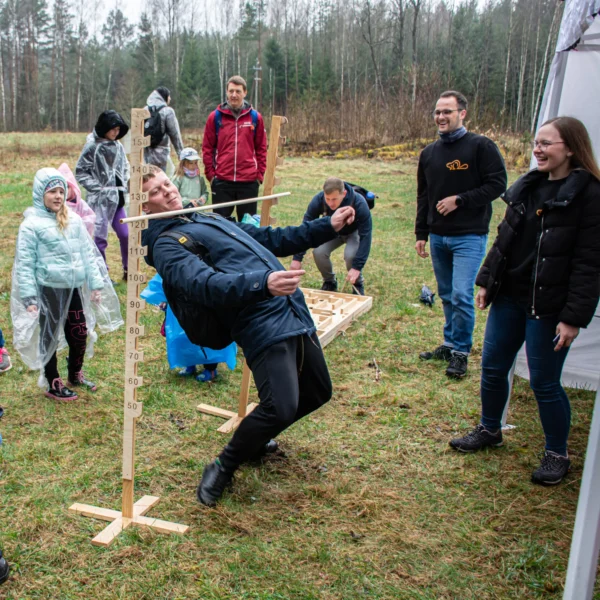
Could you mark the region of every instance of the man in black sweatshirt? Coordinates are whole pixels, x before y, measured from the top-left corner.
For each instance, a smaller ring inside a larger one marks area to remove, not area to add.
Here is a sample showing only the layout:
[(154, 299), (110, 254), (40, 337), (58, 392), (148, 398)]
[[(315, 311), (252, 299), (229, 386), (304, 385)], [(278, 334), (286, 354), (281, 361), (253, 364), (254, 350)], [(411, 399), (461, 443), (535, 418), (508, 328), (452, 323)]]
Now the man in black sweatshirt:
[(429, 237), (431, 242), (432, 261), (445, 316), (444, 342), (434, 350), (420, 353), (423, 360), (435, 359), (449, 362), (446, 372), (448, 376), (460, 378), (466, 374), (475, 320), (473, 291), (476, 276), (485, 252), (492, 210), (491, 203), (506, 190), (507, 178), (504, 162), (496, 145), (486, 137), (468, 132), (462, 123), (466, 116), (467, 100), (461, 93), (454, 91), (443, 92), (436, 104), (434, 115), (440, 139), (424, 148), (419, 158), (415, 250), (424, 259), (430, 255), (424, 250)]

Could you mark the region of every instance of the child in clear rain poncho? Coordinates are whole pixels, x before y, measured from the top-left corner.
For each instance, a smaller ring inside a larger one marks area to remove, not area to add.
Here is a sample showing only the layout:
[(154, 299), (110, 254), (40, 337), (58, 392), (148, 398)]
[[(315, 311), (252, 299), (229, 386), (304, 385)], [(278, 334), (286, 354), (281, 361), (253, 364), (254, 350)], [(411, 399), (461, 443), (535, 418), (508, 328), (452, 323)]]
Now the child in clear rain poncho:
[(123, 280), (127, 280), (128, 258), (128, 228), (126, 224), (121, 224), (120, 219), (127, 217), (124, 207), (130, 173), (130, 169), (124, 148), (118, 140), (127, 134), (129, 127), (119, 113), (113, 110), (107, 110), (100, 114), (93, 132), (89, 134), (76, 166), (75, 176), (77, 181), (87, 192), (86, 201), (96, 214), (94, 240), (105, 261), (109, 227), (111, 225), (119, 240), (123, 270)]
[(12, 279), (11, 310), (14, 336), (14, 346), (27, 366), (33, 369), (42, 369), (48, 386), (45, 396), (60, 400), (76, 400), (77, 394), (63, 384), (58, 371), (56, 352), (65, 345), (69, 345), (68, 368), (68, 385), (94, 391), (97, 387), (83, 376), (82, 369), (86, 347), (90, 356), (96, 336), (94, 329), (96, 323), (101, 332), (113, 331), (123, 324), (118, 299), (110, 282), (104, 262), (79, 216), (66, 208), (67, 182), (58, 170), (45, 167), (36, 173), (33, 184), (33, 206), (25, 210), (25, 218), (19, 229)]

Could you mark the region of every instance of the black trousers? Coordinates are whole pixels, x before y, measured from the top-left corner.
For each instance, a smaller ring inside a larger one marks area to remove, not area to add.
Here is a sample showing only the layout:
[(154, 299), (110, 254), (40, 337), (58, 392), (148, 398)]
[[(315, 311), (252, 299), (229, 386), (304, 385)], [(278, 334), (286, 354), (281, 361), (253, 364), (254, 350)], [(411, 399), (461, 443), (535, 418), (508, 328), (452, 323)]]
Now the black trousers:
[(260, 400), (259, 405), (244, 419), (219, 457), (224, 468), (235, 469), (243, 462), (257, 456), (266, 443), (294, 423), (317, 409), (329, 401), (332, 395), (332, 385), (324, 356), (316, 332), (310, 336), (305, 334), (291, 338), (270, 346), (249, 364), (257, 387)]
[[(82, 369), (85, 354), (87, 337), (87, 328), (81, 298), (77, 289), (72, 290), (46, 287), (41, 287), (41, 293), (43, 300), (40, 310), (40, 343), (41, 351), (44, 355), (54, 343), (59, 332), (58, 328), (70, 294), (71, 298), (64, 326), (65, 337), (69, 347), (69, 379)], [(44, 370), (47, 381), (51, 385), (54, 380), (60, 377), (58, 370), (56, 352), (54, 352), (45, 366)]]
[[(221, 203), (258, 197), (259, 184), (258, 181), (242, 182), (236, 182), (219, 180), (215, 177), (211, 183), (212, 199), (212, 204), (217, 205)], [(219, 208), (215, 207), (214, 212), (226, 218), (231, 217), (234, 209), (236, 209), (237, 217), (240, 223), (245, 213), (252, 215), (257, 213), (257, 202), (247, 204), (234, 207)]]

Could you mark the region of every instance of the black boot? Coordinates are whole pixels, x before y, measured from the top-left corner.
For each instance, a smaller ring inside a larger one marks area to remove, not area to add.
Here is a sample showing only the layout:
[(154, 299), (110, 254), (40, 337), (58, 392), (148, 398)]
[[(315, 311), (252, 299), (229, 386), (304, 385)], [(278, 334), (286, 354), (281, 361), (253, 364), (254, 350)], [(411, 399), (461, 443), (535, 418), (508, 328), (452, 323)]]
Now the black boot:
[(217, 502), (221, 497), (226, 487), (231, 484), (234, 474), (234, 470), (225, 469), (221, 464), (217, 458), (216, 460), (206, 466), (204, 469), (201, 481), (197, 488), (196, 494), (199, 502), (207, 506), (215, 506)]
[(50, 398), (61, 401), (72, 401), (77, 400), (78, 397), (77, 394), (64, 385), (62, 380), (59, 378), (53, 380), (48, 389), (44, 395)]
[(9, 565), (5, 559), (3, 557), (1, 549), (0, 552), (0, 584), (4, 583), (8, 578), (10, 569)]

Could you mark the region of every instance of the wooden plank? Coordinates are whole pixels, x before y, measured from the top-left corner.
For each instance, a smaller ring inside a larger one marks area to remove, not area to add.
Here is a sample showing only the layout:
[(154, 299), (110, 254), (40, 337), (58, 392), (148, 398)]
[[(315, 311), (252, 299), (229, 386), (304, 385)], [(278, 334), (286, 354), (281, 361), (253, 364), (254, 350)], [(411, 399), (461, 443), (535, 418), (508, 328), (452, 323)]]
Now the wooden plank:
[(147, 526), (152, 528), (162, 533), (171, 533), (184, 534), (189, 530), (189, 526), (143, 516), (133, 518), (133, 524)]
[(242, 380), (242, 385), (239, 398), (238, 407), (238, 411), (237, 415), (242, 419), (247, 415), (247, 409), (251, 377), (251, 372), (248, 366), (246, 361), (244, 361), (243, 373)]
[(133, 514), (134, 518), (139, 517), (144, 515), (154, 506), (159, 503), (160, 497), (146, 495), (139, 499), (133, 506), (134, 509)]
[(209, 405), (205, 404), (200, 404), (197, 406), (197, 410), (203, 413), (227, 419), (238, 416), (234, 411), (227, 410)]
[[(278, 143), (280, 136), (280, 131), (281, 125), (285, 118), (278, 116), (272, 116), (267, 155), (267, 161), (263, 186), (263, 196), (271, 195), (275, 186), (275, 170), (277, 165), (278, 151)], [(261, 215), (260, 226), (270, 226), (270, 208), (274, 205), (273, 201), (266, 201), (262, 204), (261, 211)]]
[(104, 547), (108, 547), (121, 532), (131, 524), (132, 520), (130, 519), (125, 519), (120, 516), (110, 524), (95, 537), (93, 538), (91, 543), (96, 546)]
[[(228, 434), (233, 432), (239, 426), (243, 419), (236, 415), (222, 425), (217, 429), (218, 432)], [(259, 404), (252, 403), (247, 406), (246, 416), (252, 412)]]
[(116, 519), (121, 517), (121, 512), (115, 510), (98, 507), (85, 504), (75, 503), (70, 506), (68, 510), (73, 513), (92, 518), (95, 518), (107, 521), (113, 521)]

